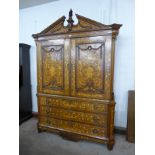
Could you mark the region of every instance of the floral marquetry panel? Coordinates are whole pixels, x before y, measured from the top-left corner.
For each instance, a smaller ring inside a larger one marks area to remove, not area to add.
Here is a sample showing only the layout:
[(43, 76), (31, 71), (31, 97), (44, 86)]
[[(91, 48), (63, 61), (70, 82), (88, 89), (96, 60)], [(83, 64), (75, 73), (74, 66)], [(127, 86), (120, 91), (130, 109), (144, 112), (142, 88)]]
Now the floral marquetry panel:
[(60, 46), (50, 46), (44, 47), (42, 48), (43, 58), (43, 62), (44, 62), (42, 67), (43, 71), (43, 75), (42, 73), (43, 79), (43, 89), (60, 90), (64, 90), (64, 46), (62, 45), (58, 45)]
[[(75, 82), (76, 86), (75, 88), (77, 92), (96, 93), (103, 93), (104, 91), (104, 51), (104, 43), (93, 43), (91, 44), (85, 44), (77, 45), (76, 48), (76, 61), (75, 65), (76, 75), (76, 80)], [(78, 80), (79, 79), (81, 80)]]
[(55, 40), (53, 44), (46, 44), (41, 46), (41, 53), (42, 59), (41, 64), (41, 68), (40, 68), (42, 73), (41, 78), (42, 91), (45, 93), (61, 94), (65, 94), (67, 90), (66, 91), (65, 85), (66, 79), (67, 81), (65, 73), (67, 73), (67, 67), (64, 67), (67, 65), (67, 61), (66, 59), (67, 53), (64, 52), (66, 47), (65, 45), (65, 41), (62, 41), (60, 42), (64, 44), (58, 44), (56, 40)]
[(72, 57), (75, 57), (75, 59), (72, 59), (73, 66), (72, 69), (72, 83), (75, 84), (72, 88), (72, 94), (75, 96), (83, 97), (100, 98), (108, 98), (108, 94), (110, 90), (110, 69), (106, 67), (110, 67), (111, 63), (107, 57), (111, 58), (110, 52), (107, 51), (107, 43), (106, 41), (107, 37), (90, 37), (88, 38), (76, 39), (72, 41), (72, 43), (74, 54), (72, 51)]

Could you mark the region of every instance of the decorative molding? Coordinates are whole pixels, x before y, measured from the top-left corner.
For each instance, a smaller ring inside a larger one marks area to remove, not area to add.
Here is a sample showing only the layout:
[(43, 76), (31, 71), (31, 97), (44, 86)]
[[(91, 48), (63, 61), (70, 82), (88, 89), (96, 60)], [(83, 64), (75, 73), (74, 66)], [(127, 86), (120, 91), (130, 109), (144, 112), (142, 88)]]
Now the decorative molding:
[(97, 22), (93, 20), (77, 14), (75, 14), (78, 20), (78, 24), (74, 25), (74, 20), (72, 19), (73, 13), (73, 12), (71, 9), (69, 12), (69, 16), (68, 21), (67, 19), (68, 25), (66, 26), (64, 26), (64, 23), (66, 18), (67, 17), (63, 16), (56, 21), (45, 29), (39, 33), (31, 35), (35, 38), (37, 38), (43, 36), (57, 34), (61, 34), (75, 32), (98, 30), (106, 30), (119, 31), (119, 29), (122, 25), (121, 24), (117, 24), (107, 25)]

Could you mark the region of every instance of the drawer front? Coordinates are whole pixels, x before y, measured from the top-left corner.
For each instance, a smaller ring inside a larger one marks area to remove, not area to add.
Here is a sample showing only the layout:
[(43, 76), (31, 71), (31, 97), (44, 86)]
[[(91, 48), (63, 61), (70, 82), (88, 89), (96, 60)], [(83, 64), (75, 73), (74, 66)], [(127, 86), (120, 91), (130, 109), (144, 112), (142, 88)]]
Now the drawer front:
[(94, 125), (105, 126), (106, 128), (107, 124), (107, 115), (96, 114), (90, 113), (79, 112), (71, 110), (67, 110), (55, 108), (53, 107), (41, 106), (41, 108), (40, 115), (56, 118), (65, 120), (69, 120), (78, 122), (92, 124)]
[(44, 97), (40, 97), (45, 99), (44, 100), (44, 101), (39, 103), (42, 105), (47, 105), (55, 107), (59, 107), (61, 108), (73, 110), (86, 112), (103, 113), (107, 113), (107, 108), (108, 108), (107, 104), (104, 103), (90, 102), (79, 100), (74, 100), (62, 99), (58, 98)]
[(50, 126), (55, 128), (62, 129), (72, 132), (76, 132), (76, 133), (88, 135), (95, 136), (103, 137), (107, 137), (107, 129), (105, 128), (98, 127), (90, 125), (84, 124), (79, 123), (70, 121), (61, 120), (53, 118), (44, 117), (40, 117), (40, 124), (47, 125), (45, 126)]

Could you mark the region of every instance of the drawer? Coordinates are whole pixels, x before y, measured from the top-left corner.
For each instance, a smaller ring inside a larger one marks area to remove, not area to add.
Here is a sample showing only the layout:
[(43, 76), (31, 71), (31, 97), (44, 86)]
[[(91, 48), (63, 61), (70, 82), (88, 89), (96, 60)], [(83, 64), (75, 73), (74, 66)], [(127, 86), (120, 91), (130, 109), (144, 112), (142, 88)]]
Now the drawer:
[(81, 134), (89, 135), (93, 136), (106, 137), (107, 135), (107, 129), (105, 128), (98, 127), (91, 125), (83, 124), (76, 122), (61, 120), (53, 118), (40, 117), (40, 124), (42, 124), (46, 126), (49, 126), (62, 130), (62, 129), (67, 131), (74, 132)]
[(42, 97), (40, 98), (44, 98), (44, 102), (40, 102), (41, 105), (47, 105), (55, 107), (59, 107), (61, 108), (73, 110), (86, 112), (103, 113), (107, 113), (108, 105), (103, 102), (104, 103), (99, 102), (101, 103), (94, 102), (90, 102), (81, 100), (74, 100), (64, 99), (58, 98), (46, 97)]
[(60, 109), (53, 107), (41, 106), (40, 109), (40, 115), (45, 116), (56, 118), (62, 119), (64, 120), (68, 120), (84, 123), (96, 125), (103, 126), (107, 126), (107, 115), (100, 114), (88, 113), (81, 112), (70, 110)]

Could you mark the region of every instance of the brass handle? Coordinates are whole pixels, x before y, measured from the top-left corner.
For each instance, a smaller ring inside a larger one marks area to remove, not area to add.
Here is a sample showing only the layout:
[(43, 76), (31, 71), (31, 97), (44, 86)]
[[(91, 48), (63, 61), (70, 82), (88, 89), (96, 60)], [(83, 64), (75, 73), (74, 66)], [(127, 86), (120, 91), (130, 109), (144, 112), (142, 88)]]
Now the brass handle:
[(69, 121), (68, 124), (71, 128), (72, 127), (74, 126), (74, 123)]
[(47, 115), (48, 114), (50, 113), (50, 109), (48, 107), (46, 110)]
[(94, 105), (94, 110), (99, 110), (99, 106), (98, 105)]
[(48, 118), (47, 121), (46, 121), (49, 126), (50, 124), (50, 120)]
[(66, 112), (71, 114), (72, 112), (72, 110), (68, 110), (70, 109), (66, 110)]
[(93, 121), (98, 123), (100, 119), (96, 116), (94, 116), (93, 119)]
[(93, 107), (95, 111), (100, 111), (104, 112), (105, 111), (105, 107), (97, 105), (94, 105)]
[(96, 129), (93, 129), (92, 131), (93, 133), (97, 133), (100, 132)]

